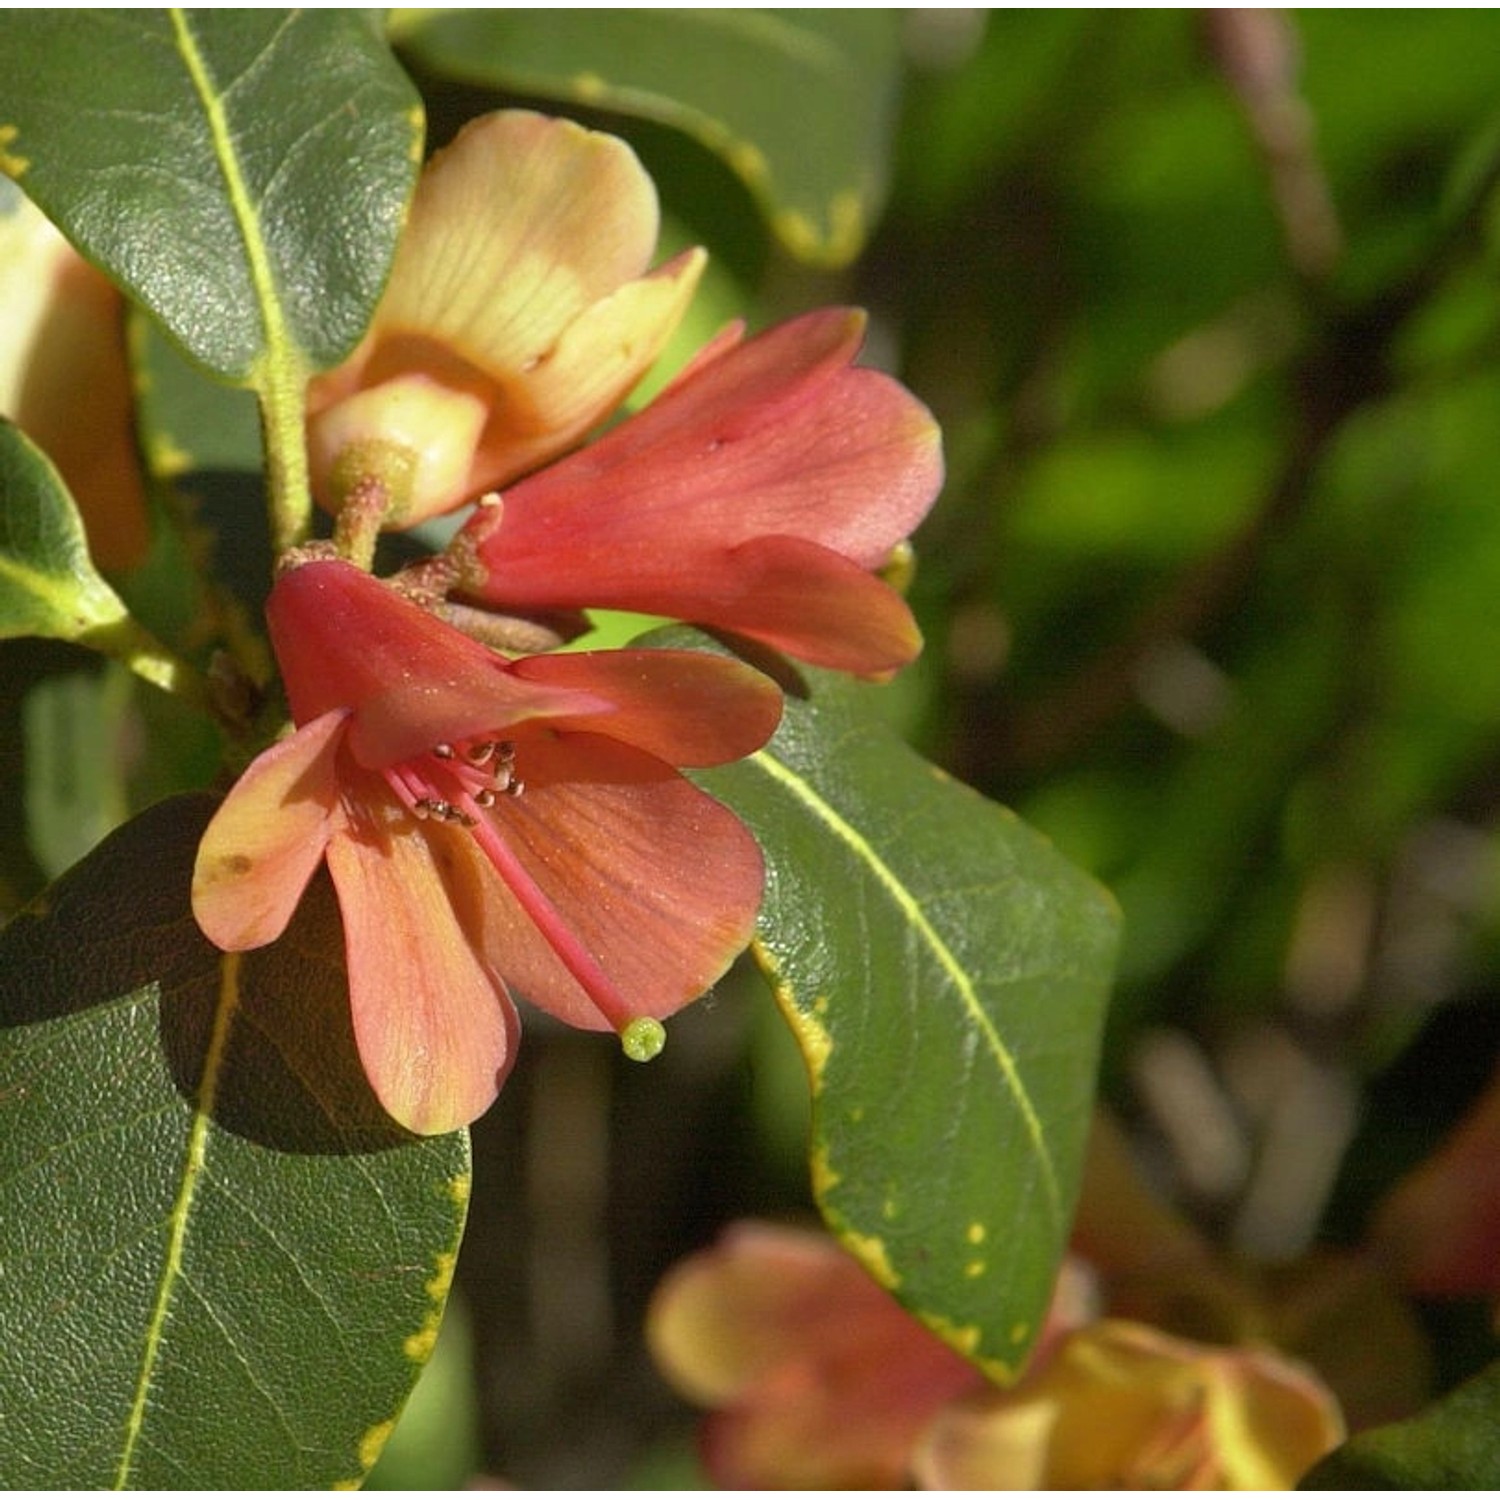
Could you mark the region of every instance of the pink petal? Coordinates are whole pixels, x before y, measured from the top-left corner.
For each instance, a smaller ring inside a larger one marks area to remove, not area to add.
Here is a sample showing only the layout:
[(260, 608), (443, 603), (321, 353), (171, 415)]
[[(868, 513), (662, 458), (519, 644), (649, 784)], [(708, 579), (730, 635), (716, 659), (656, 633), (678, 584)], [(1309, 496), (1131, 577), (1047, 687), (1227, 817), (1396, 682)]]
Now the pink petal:
[(283, 933), (308, 883), (323, 858), (339, 802), (336, 765), (338, 743), (348, 726), (348, 711), (331, 710), (262, 753), (240, 777), (208, 825), (198, 849), (192, 885), (193, 913), (205, 935), (222, 950), (237, 951), (261, 947)]
[[(633, 575), (645, 569), (659, 591), (671, 580), (682, 617), (718, 624), (710, 583), (741, 544), (782, 537), (799, 539), (866, 569), (878, 567), (924, 515), (942, 482), (938, 430), (924, 407), (888, 376), (849, 365), (863, 329), (862, 315), (835, 309), (806, 316), (702, 362), (642, 413), (507, 492), (502, 514), (484, 513), (469, 524), (490, 577), (480, 593), (490, 601), (528, 609), (617, 604), (637, 592)], [(814, 553), (807, 555), (805, 570), (818, 580)], [(741, 618), (734, 628), (760, 635)]]
[[(721, 976), (752, 935), (763, 883), (763, 862), (755, 840), (732, 813), (652, 756), (602, 737), (570, 733), (553, 740), (543, 730), (517, 739), (516, 771), (526, 786), (521, 796), (501, 798), (489, 816), (493, 826), (575, 939), (609, 979), (633, 1016), (665, 1017), (696, 998)], [(618, 1029), (619, 1018), (604, 1016), (512, 893), (508, 892), (485, 906), (485, 951), (523, 997), (570, 1025), (592, 1030)]]
[(530, 683), (514, 675), (502, 658), (347, 562), (319, 559), (288, 570), (277, 580), (267, 605), (268, 626), (295, 720), (300, 724), (338, 706), (355, 710), (347, 744), (357, 759), (369, 768), (393, 764), (441, 743), (518, 725), (531, 719), (600, 712), (609, 706), (592, 695)]
[(374, 777), (364, 777), (363, 817), (330, 842), (327, 855), (344, 923), (350, 995), (356, 1043), (369, 1081), (383, 1106), (399, 1123), (420, 1134), (436, 1134), (463, 1126), (482, 1114), (493, 1101), (513, 1061), (519, 1022), (500, 979), (475, 945), (496, 879), (472, 843), (449, 828), (428, 830), (409, 821)]
[(982, 1386), (980, 1373), (901, 1308), (828, 1236), (755, 1223), (735, 1224), (715, 1246), (678, 1265), (657, 1290), (648, 1315), (647, 1334), (654, 1358), (679, 1390), (700, 1403), (728, 1407), (709, 1419), (704, 1451), (714, 1478), (724, 1487), (900, 1487), (906, 1483), (911, 1451), (924, 1427), (955, 1396)]
[(696, 652), (616, 650), (542, 655), (517, 660), (512, 674), (521, 680), (596, 696), (611, 705), (607, 712), (551, 720), (559, 730), (594, 730), (643, 750), (672, 766), (711, 766), (740, 758), (761, 747), (775, 731), (781, 715), (781, 693), (767, 677), (740, 662)]
[(533, 565), (539, 548), (557, 549), (562, 539), (582, 551), (607, 555), (619, 542), (648, 532), (656, 545), (676, 547), (685, 539), (722, 546), (769, 534), (799, 535), (833, 549), (870, 568), (882, 563), (895, 543), (908, 535), (933, 502), (942, 477), (939, 434), (929, 412), (898, 383), (881, 373), (850, 365), (864, 327), (862, 313), (830, 308), (798, 319), (723, 351), (672, 386), (647, 408), (582, 449), (508, 490), (495, 558), (510, 571)]

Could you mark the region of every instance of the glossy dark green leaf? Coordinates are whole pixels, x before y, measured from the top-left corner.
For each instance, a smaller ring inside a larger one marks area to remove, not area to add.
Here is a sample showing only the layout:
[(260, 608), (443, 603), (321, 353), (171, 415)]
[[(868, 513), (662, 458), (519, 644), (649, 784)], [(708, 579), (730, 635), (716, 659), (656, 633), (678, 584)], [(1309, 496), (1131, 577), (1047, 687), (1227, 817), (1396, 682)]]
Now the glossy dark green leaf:
[(160, 804), (116, 833), (0, 933), (0, 1315), (7, 1335), (0, 1343), (0, 1483), (9, 1488), (293, 1488), (356, 1482), (373, 1461), (436, 1336), (463, 1221), (469, 1178), (466, 1134), (419, 1141), (390, 1124), (369, 1092), (353, 1051), (335, 903), (329, 886), (316, 881), (285, 939), (237, 959), (220, 954), (199, 935), (187, 904), (192, 857), (214, 801), (195, 795)]
[(1109, 897), (1010, 813), (944, 775), (897, 740), (873, 713), (874, 689), (810, 671), (811, 696), (789, 696), (783, 724), (769, 747), (748, 759), (698, 778), (744, 818), (761, 840), (770, 870), (756, 949), (807, 1062), (814, 1095), (812, 1185), (831, 1228), (868, 1269), (937, 1332), (1000, 1379), (1013, 1377), (1039, 1328), (1069, 1228), (1094, 1087), (1098, 1041), (1116, 943), (1116, 914)]
[(1362, 1432), (1314, 1468), (1304, 1479), (1299, 1488), (1353, 1490), (1385, 1489), (1442, 1490), (1493, 1490), (1500, 1482), (1500, 1364), (1494, 1364), (1415, 1418)]
[(69, 491), (46, 455), (11, 423), (0, 418), (0, 639), (31, 635), (87, 643), (118, 628), (128, 617), (122, 601), (97, 573), (89, 557), (82, 521)]
[(899, 76), (899, 14), (876, 10), (622, 9), (610, 10), (449, 10), (420, 15), (400, 33), (400, 42), (424, 65), (448, 76), (645, 117), (682, 129), (722, 156), (757, 196), (782, 242), (797, 255), (817, 263), (842, 264), (856, 256), (884, 199)]
[(337, 362), (362, 335), (383, 282), (416, 165), (421, 127), (420, 102), (363, 11), (203, 10), (7, 11), (0, 60), (0, 163), (86, 254), (156, 315), (195, 358), (224, 377), (245, 384), (269, 380), (268, 368), (322, 367)]

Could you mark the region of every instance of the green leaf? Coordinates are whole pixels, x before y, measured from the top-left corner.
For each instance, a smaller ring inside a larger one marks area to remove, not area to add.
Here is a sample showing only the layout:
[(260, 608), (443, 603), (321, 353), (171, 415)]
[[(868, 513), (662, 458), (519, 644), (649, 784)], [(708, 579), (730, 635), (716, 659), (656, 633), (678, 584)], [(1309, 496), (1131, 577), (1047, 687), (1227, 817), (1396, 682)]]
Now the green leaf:
[(354, 1056), (336, 907), (327, 881), (315, 881), (286, 936), (272, 948), (226, 957), (199, 935), (187, 904), (192, 857), (214, 800), (196, 795), (164, 802), (117, 832), (0, 933), (0, 1372), (0, 1483), (9, 1488), (293, 1488), (356, 1482), (373, 1461), (437, 1334), (463, 1220), (469, 1180), (466, 1134), (420, 1141), (401, 1132), (380, 1112)]
[(235, 383), (252, 384), (268, 359), (289, 363), (292, 350), (310, 367), (332, 365), (363, 335), (384, 281), (419, 153), (421, 118), (418, 98), (361, 11), (220, 10), (8, 11), (0, 71), (0, 164), (86, 255), (157, 316), (197, 360)]
[(899, 14), (874, 10), (630, 9), (580, 11), (495, 9), (410, 14), (397, 31), (399, 43), (424, 65), (448, 76), (656, 120), (687, 132), (723, 158), (758, 198), (780, 239), (793, 253), (817, 264), (844, 265), (859, 252), (884, 199), (899, 76)]
[(789, 696), (782, 725), (769, 747), (746, 760), (696, 777), (746, 819), (766, 850), (769, 879), (756, 950), (804, 1055), (813, 1089), (812, 1185), (828, 1223), (868, 1270), (938, 1333), (1000, 1380), (1014, 1378), (1038, 1330), (1069, 1230), (1092, 1101), (1098, 1044), (1116, 940), (1117, 914), (1107, 895), (1011, 814), (928, 765), (876, 720), (871, 688), (810, 670), (811, 696)]
[(1299, 1489), (1340, 1489), (1491, 1490), (1500, 1484), (1500, 1363), (1495, 1363), (1413, 1419), (1365, 1431), (1335, 1451), (1302, 1479)]
[(94, 639), (116, 629), (129, 618), (123, 603), (96, 571), (89, 557), (83, 524), (71, 495), (48, 457), (10, 422), (0, 418), (0, 638), (39, 636), (94, 644)]

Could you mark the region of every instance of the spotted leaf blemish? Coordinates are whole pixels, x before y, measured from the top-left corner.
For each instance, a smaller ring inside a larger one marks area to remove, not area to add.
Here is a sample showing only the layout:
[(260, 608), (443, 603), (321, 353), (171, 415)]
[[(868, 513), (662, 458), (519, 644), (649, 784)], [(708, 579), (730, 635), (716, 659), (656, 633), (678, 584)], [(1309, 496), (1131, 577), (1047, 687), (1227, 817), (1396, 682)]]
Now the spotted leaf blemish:
[(12, 125), (0, 125), (0, 170), (10, 177), (18, 179), (27, 171), (30, 165), (29, 159), (12, 153), (8, 149), (19, 136), (19, 127)]
[(837, 1236), (846, 1249), (856, 1257), (870, 1275), (882, 1286), (888, 1290), (893, 1291), (900, 1287), (901, 1280), (890, 1260), (884, 1241), (875, 1236), (861, 1234), (841, 1225), (836, 1230)]

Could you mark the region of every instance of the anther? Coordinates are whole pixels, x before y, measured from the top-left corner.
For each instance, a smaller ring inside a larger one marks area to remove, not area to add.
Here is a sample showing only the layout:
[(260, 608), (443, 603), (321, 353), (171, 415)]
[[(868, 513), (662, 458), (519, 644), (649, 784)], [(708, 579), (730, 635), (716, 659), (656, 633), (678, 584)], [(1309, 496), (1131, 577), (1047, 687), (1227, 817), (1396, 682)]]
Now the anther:
[(473, 743), (466, 747), (464, 751), (464, 758), (471, 765), (477, 767), (485, 765), (496, 750), (496, 741), (482, 741)]
[(473, 801), (482, 808), (492, 808), (496, 802), (496, 792), (489, 788), (481, 788), (473, 794)]
[(445, 743), (440, 743), (432, 747), (432, 754), (437, 758), (446, 760), (454, 758), (454, 750), (451, 744)]

